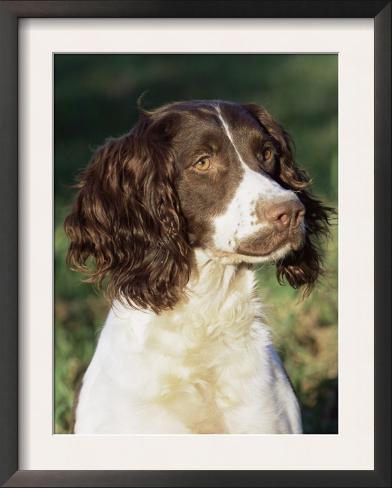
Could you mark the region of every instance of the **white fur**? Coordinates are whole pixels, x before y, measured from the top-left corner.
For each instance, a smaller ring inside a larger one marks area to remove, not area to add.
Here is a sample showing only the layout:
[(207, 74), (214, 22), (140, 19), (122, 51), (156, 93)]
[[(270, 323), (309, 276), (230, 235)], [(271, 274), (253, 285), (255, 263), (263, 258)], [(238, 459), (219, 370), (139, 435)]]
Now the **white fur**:
[(75, 434), (153, 434), (214, 433), (249, 434), (272, 433), (301, 433), (301, 421), (297, 401), (271, 342), (270, 335), (262, 318), (261, 304), (256, 297), (253, 272), (244, 266), (225, 264), (203, 252), (197, 251), (197, 268), (188, 285), (188, 300), (180, 304), (172, 311), (156, 315), (151, 312), (137, 311), (115, 302), (103, 329), (93, 358), (84, 378), (76, 414)]
[(233, 252), (238, 241), (260, 231), (266, 224), (258, 221), (254, 213), (258, 202), (279, 199), (297, 198), (294, 193), (287, 191), (267, 176), (254, 172), (244, 161), (236, 145), (229, 127), (216, 106), (223, 129), (234, 148), (243, 169), (243, 176), (232, 200), (223, 214), (214, 218), (214, 251), (196, 251), (196, 264), (187, 287), (187, 298), (172, 310), (158, 315), (148, 311), (139, 311), (115, 302), (104, 325), (93, 359), (84, 377), (76, 413), (75, 433), (84, 434), (144, 434), (227, 433), (232, 434), (301, 433), (301, 423), (299, 407), (287, 377), (271, 342), (270, 335), (263, 319), (261, 305), (254, 290), (254, 274), (242, 261), (261, 262), (282, 257), (291, 248), (289, 243), (267, 257), (242, 257)]
[[(215, 232), (213, 238), (215, 247), (221, 251), (228, 252), (233, 252), (237, 246), (239, 241), (257, 233), (268, 225), (259, 221), (255, 214), (256, 206), (260, 201), (265, 202), (275, 200), (288, 200), (297, 198), (295, 194), (290, 190), (286, 190), (269, 177), (253, 170), (245, 163), (236, 145), (231, 131), (221, 112), (218, 104), (216, 110), (221, 123), (227, 137), (232, 145), (241, 164), (243, 171), (243, 176), (234, 196), (224, 213), (214, 218), (213, 223)], [(270, 257), (257, 260), (260, 262), (271, 259)]]

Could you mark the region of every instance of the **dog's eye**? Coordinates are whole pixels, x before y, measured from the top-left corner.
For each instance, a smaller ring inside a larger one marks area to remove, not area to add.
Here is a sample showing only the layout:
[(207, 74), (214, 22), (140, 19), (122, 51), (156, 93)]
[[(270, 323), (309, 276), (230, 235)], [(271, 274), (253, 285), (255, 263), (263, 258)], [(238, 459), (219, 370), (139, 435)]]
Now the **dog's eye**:
[(262, 156), (264, 161), (269, 161), (271, 160), (273, 156), (273, 152), (271, 148), (267, 148), (263, 150)]
[(275, 159), (275, 155), (273, 150), (271, 147), (267, 146), (259, 152), (257, 154), (257, 158), (263, 170), (269, 172), (273, 171), (274, 167)]
[(199, 159), (193, 166), (196, 171), (201, 172), (205, 172), (209, 170), (211, 166), (211, 162), (210, 158), (206, 157), (202, 157), (204, 158)]
[(273, 158), (274, 154), (272, 148), (268, 147), (265, 148), (257, 154), (257, 157), (260, 162), (270, 162)]

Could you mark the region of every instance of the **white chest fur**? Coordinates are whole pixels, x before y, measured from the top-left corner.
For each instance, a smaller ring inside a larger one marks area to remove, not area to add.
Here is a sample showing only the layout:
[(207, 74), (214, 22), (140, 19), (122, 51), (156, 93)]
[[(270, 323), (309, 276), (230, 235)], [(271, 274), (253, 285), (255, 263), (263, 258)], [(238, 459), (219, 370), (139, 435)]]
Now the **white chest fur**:
[(127, 434), (131, 433), (152, 434), (211, 433), (301, 433), (300, 413), (295, 396), (272, 345), (267, 328), (263, 325), (261, 306), (254, 293), (254, 279), (252, 270), (234, 265), (224, 265), (198, 253), (198, 273), (190, 281), (187, 302), (158, 316), (150, 312), (137, 311), (116, 303), (112, 307), (100, 337), (96, 351), (84, 378), (76, 414), (75, 433)]

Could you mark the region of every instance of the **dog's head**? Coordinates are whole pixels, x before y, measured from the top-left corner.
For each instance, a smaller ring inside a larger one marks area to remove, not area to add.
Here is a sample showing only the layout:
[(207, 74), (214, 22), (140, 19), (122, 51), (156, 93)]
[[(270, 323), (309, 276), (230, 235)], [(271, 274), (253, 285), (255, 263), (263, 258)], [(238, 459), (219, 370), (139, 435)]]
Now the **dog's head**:
[[(127, 302), (133, 306), (152, 309), (156, 312), (172, 308), (182, 296), (190, 275), (194, 248), (203, 248), (216, 257), (231, 263), (277, 261), (278, 280), (286, 279), (292, 287), (311, 287), (322, 269), (317, 244), (319, 234), (327, 232), (329, 210), (308, 193), (309, 177), (294, 162), (288, 135), (261, 106), (215, 101), (173, 102), (152, 112), (142, 111), (138, 123), (129, 133), (117, 139), (111, 139), (98, 149), (80, 179), (78, 196), (72, 212), (65, 221), (65, 229), (70, 241), (68, 260), (75, 269), (88, 272), (90, 281), (101, 284), (106, 280), (109, 297)], [(88, 257), (93, 257), (94, 267), (87, 265)]]

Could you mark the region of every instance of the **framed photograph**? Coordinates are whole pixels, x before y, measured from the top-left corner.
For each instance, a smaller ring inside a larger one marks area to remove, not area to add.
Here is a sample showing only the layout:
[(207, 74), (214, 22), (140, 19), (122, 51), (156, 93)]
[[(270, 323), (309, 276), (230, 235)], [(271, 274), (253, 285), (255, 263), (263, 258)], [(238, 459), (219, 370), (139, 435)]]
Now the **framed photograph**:
[(331, 486), (390, 486), (390, 318), (391, 5), (389, 1), (162, 2), (149, 1), (7, 2), (0, 3), (1, 126), (1, 299), (3, 303), (0, 422), (0, 479), (4, 486)]

